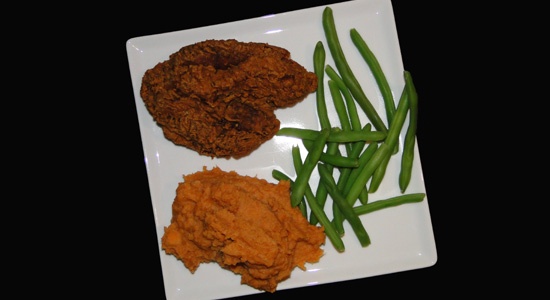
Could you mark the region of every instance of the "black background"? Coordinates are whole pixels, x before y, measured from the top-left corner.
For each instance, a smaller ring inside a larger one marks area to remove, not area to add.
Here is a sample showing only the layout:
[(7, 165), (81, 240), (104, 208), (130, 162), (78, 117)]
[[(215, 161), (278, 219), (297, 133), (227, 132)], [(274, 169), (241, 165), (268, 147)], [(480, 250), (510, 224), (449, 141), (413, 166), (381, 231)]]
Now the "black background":
[[(75, 35), (70, 38), (79, 40), (78, 51), (85, 51), (90, 58), (102, 57), (99, 64), (83, 59), (94, 72), (86, 93), (102, 108), (91, 125), (94, 134), (81, 147), (94, 153), (81, 159), (97, 164), (103, 172), (87, 184), (95, 186), (97, 196), (93, 205), (97, 214), (94, 219), (98, 227), (92, 247), (94, 255), (83, 255), (76, 269), (100, 273), (91, 282), (83, 279), (82, 284), (88, 292), (125, 299), (165, 299), (156, 232), (126, 51), (126, 41), (134, 37), (205, 26), (338, 2), (332, 1), (255, 2), (245, 1), (226, 1), (215, 3), (174, 1), (134, 3), (131, 7), (94, 9), (94, 16), (86, 18), (89, 34), (85, 39)], [(457, 78), (457, 72), (467, 67), (467, 60), (460, 54), (465, 40), (470, 38), (463, 26), (458, 26), (455, 17), (462, 5), (446, 1), (392, 1), (404, 67), (412, 73), (419, 97), (419, 120), (417, 136), (438, 255), (437, 263), (433, 267), (349, 281), (247, 296), (241, 299), (279, 299), (296, 296), (312, 297), (329, 296), (355, 297), (388, 296), (394, 298), (414, 295), (421, 296), (470, 295), (478, 284), (472, 273), (483, 276), (488, 270), (479, 266), (474, 269), (470, 266), (472, 253), (477, 257), (482, 255), (474, 240), (465, 238), (471, 231), (470, 216), (456, 205), (463, 198), (456, 194), (467, 184), (459, 173), (464, 167), (464, 160), (456, 153), (461, 151), (460, 137), (461, 123), (467, 110), (456, 102), (469, 93), (470, 88)], [(70, 35), (70, 23), (63, 25), (66, 35)], [(476, 18), (475, 12), (466, 12), (467, 19)]]

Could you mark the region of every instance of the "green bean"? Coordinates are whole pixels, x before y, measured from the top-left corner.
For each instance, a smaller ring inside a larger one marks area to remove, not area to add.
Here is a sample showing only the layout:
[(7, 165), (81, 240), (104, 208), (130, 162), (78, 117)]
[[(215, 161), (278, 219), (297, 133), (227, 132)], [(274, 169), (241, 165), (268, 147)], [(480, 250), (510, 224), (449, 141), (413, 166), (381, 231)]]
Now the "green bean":
[[(360, 201), (362, 204), (366, 204), (368, 201), (368, 192), (366, 187), (364, 187), (358, 197)], [(367, 151), (372, 145), (375, 149), (371, 151), (374, 152), (377, 148), (377, 144), (375, 143), (371, 143), (367, 148), (365, 154), (370, 157), (373, 154), (369, 154), (369, 151)], [(350, 179), (352, 175), (352, 172), (359, 168), (354, 168), (356, 169), (349, 169), (351, 170), (350, 175)], [(358, 160), (361, 165), (362, 156), (364, 155), (361, 155)], [(364, 145), (362, 145), (360, 150), (361, 152)], [(353, 202), (349, 204), (353, 206)], [(347, 181), (344, 185), (344, 186), (347, 185)], [(370, 126), (370, 123), (366, 125)], [(349, 179), (348, 177), (348, 181), (350, 181)], [(355, 179), (356, 178), (352, 179), (355, 180)]]
[(300, 201), (300, 204), (299, 202), (298, 206), (302, 214), (307, 221), (307, 207), (305, 203), (305, 201)]
[(343, 214), (340, 210), (338, 206), (336, 201), (333, 201), (332, 206), (333, 212), (333, 216), (332, 225), (335, 227), (336, 231), (341, 237), (345, 235), (345, 230), (343, 224), (343, 223), (345, 219)]
[[(299, 175), (302, 166), (302, 162), (299, 147), (297, 146), (293, 146), (292, 148), (292, 152), (293, 164), (297, 175), (298, 173)], [(307, 209), (305, 203), (302, 198), (300, 203), (298, 205), (303, 213), (307, 220)], [(306, 183), (307, 186), (306, 189), (309, 189), (309, 183)]]
[(410, 106), (409, 100), (408, 93), (406, 93), (407, 85), (406, 84), (402, 93), (406, 94), (404, 96), (400, 97), (400, 101), (395, 113), (394, 118), (392, 122), (392, 126), (390, 126), (390, 130), (388, 131), (386, 139), (384, 143), (388, 145), (392, 150), (397, 144), (401, 130), (403, 126), (408, 110)]
[(332, 243), (337, 251), (342, 252), (346, 249), (343, 242), (323, 210), (318, 204), (311, 190), (312, 189), (307, 189), (305, 195), (308, 203), (310, 207), (312, 212), (316, 217), (321, 225), (324, 229), (326, 235)]
[(326, 7), (323, 13), (322, 21), (324, 30), (329, 48), (337, 68), (341, 75), (343, 80), (353, 96), (366, 114), (369, 119), (378, 131), (386, 132), (388, 130), (371, 103), (366, 96), (348, 64), (345, 57), (339, 42), (336, 29), (332, 10), (330, 7)]
[[(369, 193), (373, 193), (376, 192), (384, 177), (386, 172), (387, 166), (391, 157), (391, 155), (386, 158), (386, 159), (382, 161), (380, 165), (374, 172), (369, 188)], [(400, 99), (400, 103), (405, 100), (408, 96), (406, 89), (404, 89), (401, 95)], [(394, 154), (397, 152), (398, 148), (397, 143), (392, 154)], [(393, 125), (390, 125), (390, 129), (391, 127)]]
[(296, 173), (299, 173), (302, 165), (302, 163), (300, 151), (298, 146), (294, 145), (291, 150), (293, 161), (293, 165), (295, 169)]
[[(327, 74), (336, 85), (340, 91), (343, 95), (346, 103), (347, 111), (349, 117), (349, 121), (351, 126), (351, 130), (357, 131), (361, 131), (361, 125), (354, 100), (345, 84), (338, 74), (334, 71), (330, 65), (327, 65), (325, 69)], [(354, 143), (348, 148), (346, 143), (346, 149), (349, 155), (350, 148), (359, 147), (362, 149), (365, 143), (359, 142)]]
[[(357, 158), (360, 156), (361, 152), (363, 149), (366, 142), (357, 142), (357, 146), (353, 148), (348, 157), (357, 161), (357, 166), (354, 168), (349, 168), (341, 169), (340, 171), (340, 175), (338, 181), (338, 188), (342, 191), (346, 185), (347, 182), (350, 177), (352, 171), (353, 171), (360, 167), (361, 163), (361, 161)], [(376, 145), (376, 143), (372, 143), (369, 145)], [(366, 127), (371, 126), (368, 123)]]
[(372, 178), (368, 191), (369, 193), (373, 193), (376, 192), (380, 185), (385, 175), (387, 168), (387, 167), (392, 156), (393, 155), (388, 155), (380, 164), (377, 169), (373, 172)]
[(329, 88), (333, 101), (339, 120), (343, 131), (351, 131), (350, 119), (347, 113), (343, 99), (340, 90), (336, 84), (332, 79), (328, 81)]
[(273, 170), (272, 171), (272, 177), (277, 180), (279, 181), (284, 180), (289, 181), (291, 186), (291, 188), (294, 183), (294, 181), (293, 181), (286, 175), (280, 171), (275, 169)]
[[(324, 229), (326, 235), (332, 243), (337, 251), (341, 252), (345, 250), (343, 242), (323, 210), (318, 204), (310, 188), (305, 191), (306, 200), (310, 208), (313, 215), (315, 215), (321, 225)], [(275, 179), (279, 180), (283, 180), (290, 181), (291, 187), (295, 184), (290, 178), (281, 172), (277, 170), (273, 170), (272, 175)]]
[[(319, 183), (316, 192), (316, 198), (320, 208), (323, 209), (327, 198), (328, 193), (325, 186), (320, 181)], [(326, 154), (332, 155), (336, 155), (338, 151), (338, 143), (328, 143), (327, 146)], [(318, 221), (314, 214), (310, 214), (310, 224), (314, 225), (318, 223)], [(327, 168), (329, 171), (332, 176), (333, 167), (332, 165), (328, 165)]]
[(291, 203), (293, 207), (299, 204), (303, 196), (308, 185), (309, 179), (313, 170), (317, 164), (322, 153), (326, 142), (329, 135), (330, 131), (329, 129), (322, 129), (319, 134), (319, 137), (315, 141), (312, 150), (308, 154), (303, 164), (301, 171), (297, 176), (295, 183), (295, 187), (291, 195)]
[(366, 43), (356, 29), (350, 29), (350, 35), (353, 42), (364, 59), (368, 65), (377, 83), (385, 103), (385, 108), (389, 126), (391, 126), (391, 122), (396, 110), (394, 101), (392, 93), (386, 78), (378, 61), (375, 56), (369, 48)]
[(319, 164), (318, 167), (319, 173), (322, 181), (325, 185), (334, 202), (335, 202), (345, 218), (350, 224), (361, 244), (364, 248), (370, 244), (370, 239), (361, 221), (358, 216), (353, 209), (351, 205), (349, 205), (345, 198), (339, 191), (333, 178), (330, 174), (326, 168), (325, 164)]
[(278, 129), (280, 130), (275, 134), (278, 136), (286, 136), (310, 140), (315, 140), (319, 135), (319, 131), (314, 130), (310, 129), (306, 129), (289, 127), (285, 127), (285, 128)]
[(339, 155), (330, 155), (325, 153), (321, 153), (320, 161), (330, 164), (337, 167), (348, 168), (356, 168), (360, 165), (359, 164), (358, 160), (354, 158), (346, 157)]
[[(373, 173), (384, 159), (389, 155), (396, 145), (398, 140), (399, 134), (402, 128), (409, 106), (408, 97), (401, 97), (401, 100), (397, 108), (393, 120), (384, 143), (382, 143), (373, 155), (373, 156), (361, 171), (356, 180), (351, 187), (349, 192), (346, 197), (348, 202), (355, 201), (361, 192), (361, 191)], [(403, 92), (405, 93), (405, 88)]]
[(343, 81), (337, 73), (333, 69), (330, 65), (326, 65), (325, 71), (330, 78), (334, 81), (340, 90), (343, 95), (345, 100), (350, 121), (352, 130), (361, 130), (361, 125), (355, 104), (355, 103), (348, 89)]
[(379, 131), (368, 131), (363, 130), (359, 131), (349, 131), (331, 132), (327, 140), (331, 142), (335, 142), (344, 143), (348, 142), (369, 141), (369, 142), (376, 141), (383, 141), (386, 137), (386, 133)]
[(368, 192), (366, 188), (366, 187), (362, 189), (358, 197), (361, 204), (367, 204), (368, 202)]
[(409, 126), (405, 137), (401, 163), (401, 169), (399, 177), (399, 185), (402, 193), (404, 193), (410, 181), (414, 156), (414, 152), (416, 136), (418, 105), (417, 94), (410, 73), (406, 70), (404, 73), (407, 89), (407, 93), (409, 96), (410, 109)]
[[(358, 160), (355, 158), (325, 153), (322, 153), (319, 160), (321, 161), (337, 167), (350, 168), (358, 168), (359, 164)], [(312, 149), (313, 144), (312, 140), (305, 140), (301, 140), (308, 151)]]
[[(351, 126), (350, 121), (340, 90), (336, 84), (333, 80), (329, 80), (328, 83), (330, 91), (337, 114), (343, 131), (351, 131)], [(350, 143), (346, 143), (345, 146), (346, 151), (349, 155), (352, 149), (352, 145)]]
[[(371, 143), (367, 148), (361, 155), (359, 159), (360, 167), (353, 169), (346, 169), (350, 171), (348, 176), (346, 182), (341, 183), (340, 178), (347, 176), (344, 171), (341, 174), (339, 179), (338, 186), (343, 195), (347, 195), (351, 187), (355, 181), (358, 175), (362, 169), (370, 159), (378, 147), (377, 143)], [(334, 218), (333, 222), (338, 232), (342, 234), (343, 230), (342, 223), (342, 216), (340, 211), (336, 209), (333, 209)], [(368, 200), (368, 193), (364, 185), (358, 197), (362, 204), (366, 204)], [(348, 201), (349, 205), (353, 206), (357, 198), (353, 199), (345, 199)]]
[[(277, 180), (280, 181), (282, 180), (289, 181), (291, 187), (291, 191), (295, 183), (287, 176), (283, 173), (277, 170), (273, 170), (272, 173), (272, 177)], [(304, 200), (303, 202), (302, 200), (298, 206), (303, 216), (307, 218), (307, 210)]]
[[(358, 131), (339, 131), (331, 130), (326, 141), (331, 142), (345, 143), (349, 142), (368, 141), (370, 142), (375, 141), (381, 141), (385, 139), (387, 135), (386, 133), (379, 131), (368, 131), (364, 130)], [(276, 136), (285, 136), (294, 137), (302, 139), (313, 140), (317, 139), (319, 135), (319, 131), (308, 129), (285, 127), (287, 128), (282, 128), (277, 132)]]
[[(338, 179), (337, 186), (338, 190), (342, 192), (344, 191), (345, 187), (348, 183), (351, 184), (350, 177), (351, 173), (357, 170), (357, 168), (341, 168), (340, 171), (340, 175)], [(344, 234), (343, 221), (343, 216), (338, 207), (333, 204), (333, 215), (334, 217), (333, 222), (338, 232), (342, 235)], [(354, 158), (358, 158), (366, 142), (355, 142), (354, 146), (349, 154), (349, 157)], [(360, 196), (364, 201), (368, 199), (368, 195), (365, 187), (365, 193), (361, 192)], [(367, 130), (367, 131), (371, 129), (371, 125), (370, 123), (365, 126), (363, 130)], [(376, 146), (376, 143), (369, 144)], [(361, 162), (357, 160), (359, 165)], [(367, 194), (367, 198), (363, 197)]]
[(314, 71), (317, 76), (318, 80), (318, 85), (316, 93), (316, 100), (317, 110), (321, 127), (322, 128), (332, 128), (328, 117), (327, 107), (326, 107), (324, 91), (324, 80), (323, 82), (324, 74), (325, 57), (325, 53), (324, 46), (320, 40), (316, 45), (313, 56), (314, 62)]
[[(366, 62), (370, 69), (376, 81), (384, 101), (388, 127), (390, 126), (396, 109), (395, 107), (395, 103), (391, 89), (376, 57), (369, 48), (366, 43), (356, 29), (350, 29), (350, 35), (352, 40), (359, 52)], [(373, 178), (380, 179), (384, 177), (386, 167), (390, 159), (386, 159), (377, 170)], [(374, 181), (374, 186), (371, 184), (373, 191), (377, 189), (380, 182), (378, 181)], [(399, 150), (397, 145), (394, 149), (393, 154), (396, 154)]]
[(425, 193), (417, 193), (413, 194), (402, 195), (382, 200), (380, 200), (363, 205), (352, 208), (356, 214), (361, 215), (376, 211), (382, 209), (396, 206), (408, 203), (422, 202), (425, 197)]
[(391, 150), (387, 145), (388, 144), (382, 143), (376, 151), (371, 158), (361, 170), (356, 179), (351, 186), (347, 195), (346, 194), (346, 198), (348, 202), (352, 202), (356, 200), (375, 170), (386, 157), (390, 154)]
[[(361, 155), (358, 160), (360, 165), (358, 168), (354, 169), (350, 172), (350, 175), (346, 184), (344, 187), (343, 192), (345, 195), (349, 194), (351, 187), (361, 172), (361, 171), (366, 165), (378, 148), (378, 144), (372, 142), (365, 150)], [(354, 204), (356, 199), (351, 199), (350, 205)]]

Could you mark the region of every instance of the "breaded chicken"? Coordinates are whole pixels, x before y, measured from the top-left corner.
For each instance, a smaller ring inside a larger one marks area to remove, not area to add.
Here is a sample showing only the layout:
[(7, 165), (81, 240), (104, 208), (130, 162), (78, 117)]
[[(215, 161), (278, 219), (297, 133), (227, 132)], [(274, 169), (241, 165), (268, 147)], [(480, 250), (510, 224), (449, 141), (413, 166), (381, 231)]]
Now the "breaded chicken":
[(209, 40), (184, 47), (170, 56), (170, 60), (157, 64), (154, 68), (147, 70), (142, 80), (141, 95), (149, 112), (162, 128), (165, 136), (176, 144), (188, 147), (203, 155), (214, 157), (233, 157), (238, 158), (249, 154), (264, 142), (272, 138), (279, 128), (279, 122), (274, 113), (275, 109), (294, 105), (316, 90), (317, 86), (317, 76), (289, 58), (291, 54), (285, 49), (262, 43), (245, 43), (232, 40)]
[(240, 175), (234, 172), (227, 173), (215, 167), (210, 171), (204, 170), (184, 177), (184, 182), (179, 184), (176, 197), (172, 206), (173, 212), (171, 223), (165, 230), (162, 240), (162, 247), (167, 254), (172, 254), (179, 258), (192, 273), (204, 262), (216, 261), (220, 266), (242, 275), (241, 282), (258, 289), (274, 292), (279, 282), (287, 279), (296, 266), (305, 269), (305, 262), (317, 262), (324, 253), (320, 246), (326, 241), (323, 228), (310, 225), (297, 208), (292, 208), (290, 204), (290, 186), (288, 181), (282, 181), (276, 185), (260, 179)]

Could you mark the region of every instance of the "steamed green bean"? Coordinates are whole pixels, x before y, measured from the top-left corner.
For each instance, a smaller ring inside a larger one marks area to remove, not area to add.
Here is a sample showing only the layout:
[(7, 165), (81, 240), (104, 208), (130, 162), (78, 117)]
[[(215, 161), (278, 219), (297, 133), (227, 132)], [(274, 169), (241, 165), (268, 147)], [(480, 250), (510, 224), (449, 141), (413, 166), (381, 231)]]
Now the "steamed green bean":
[(319, 173), (323, 183), (326, 187), (334, 202), (335, 202), (345, 218), (350, 224), (361, 244), (364, 248), (370, 244), (370, 238), (357, 214), (356, 214), (351, 205), (349, 205), (344, 196), (340, 192), (337, 187), (332, 176), (327, 172), (325, 164), (319, 164), (318, 167)]
[(330, 132), (330, 129), (322, 129), (320, 132), (318, 137), (315, 141), (311, 151), (308, 154), (304, 162), (300, 172), (297, 176), (294, 189), (291, 195), (291, 205), (294, 207), (298, 205), (303, 197), (310, 178), (312, 172), (318, 162)]
[(394, 101), (392, 93), (386, 78), (378, 61), (376, 57), (369, 48), (366, 43), (356, 29), (350, 29), (350, 35), (352, 40), (359, 52), (366, 62), (370, 69), (376, 81), (381, 93), (384, 100), (385, 108), (389, 126), (390, 126), (392, 120), (396, 110)]
[(324, 74), (325, 57), (325, 53), (324, 46), (320, 40), (316, 45), (313, 56), (314, 60), (314, 72), (317, 76), (318, 80), (318, 85), (316, 95), (316, 100), (317, 110), (321, 127), (322, 128), (332, 128), (329, 120), (328, 115), (325, 99), (324, 90), (324, 80), (323, 82)]
[(327, 74), (336, 84), (340, 90), (344, 97), (349, 117), (352, 130), (361, 130), (361, 123), (358, 115), (356, 106), (351, 94), (350, 94), (349, 90), (341, 78), (334, 70), (330, 65), (327, 65), (325, 69)]
[(384, 200), (380, 200), (363, 205), (352, 208), (356, 214), (361, 215), (376, 211), (382, 209), (396, 206), (408, 203), (414, 203), (423, 201), (425, 197), (425, 193), (417, 193), (413, 194), (407, 194), (389, 198)]
[(337, 85), (332, 79), (328, 81), (329, 88), (333, 101), (341, 126), (343, 131), (351, 131), (350, 119), (347, 112), (341, 92)]
[(399, 177), (399, 185), (402, 193), (404, 193), (410, 181), (414, 156), (414, 152), (416, 136), (417, 120), (418, 111), (417, 94), (410, 73), (406, 70), (404, 74), (407, 88), (407, 93), (409, 96), (410, 109), (409, 116), (409, 126), (405, 137), (401, 163), (401, 169)]
[[(355, 168), (359, 166), (359, 163), (357, 159), (350, 156), (346, 157), (338, 154), (321, 153), (320, 160), (321, 161), (337, 167), (351, 168)], [(313, 141), (304, 139), (302, 141), (307, 150), (310, 151), (313, 146)]]
[[(373, 156), (365, 166), (351, 187), (349, 192), (345, 198), (349, 201), (355, 201), (361, 192), (362, 189), (374, 172), (389, 154), (390, 155), (397, 143), (399, 135), (406, 117), (409, 106), (408, 97), (401, 97), (402, 99), (398, 106), (392, 122), (392, 125), (389, 130), (385, 141), (379, 147), (373, 155)], [(406, 93), (406, 85), (403, 92)]]
[[(323, 209), (327, 199), (328, 193), (325, 186), (319, 182), (315, 195), (320, 208)], [(336, 155), (338, 151), (338, 143), (328, 143), (327, 145), (326, 154), (332, 155)], [(311, 213), (310, 218), (310, 224), (314, 225), (318, 223), (318, 221), (315, 215)], [(333, 169), (334, 169), (332, 165), (327, 165), (327, 169), (328, 169), (330, 174), (332, 175)]]
[[(387, 135), (386, 133), (379, 131), (369, 131), (365, 130), (357, 131), (339, 131), (331, 130), (327, 139), (328, 142), (335, 142), (342, 143), (363, 141), (367, 141), (371, 142), (376, 141), (381, 141), (385, 139)], [(303, 129), (299, 128), (285, 127), (287, 128), (282, 128), (277, 132), (276, 136), (285, 136), (294, 137), (302, 139), (313, 140), (317, 139), (319, 135), (319, 131), (314, 130), (310, 129)]]
[(335, 62), (336, 66), (346, 85), (373, 125), (378, 131), (386, 132), (387, 128), (369, 100), (366, 96), (346, 60), (338, 38), (332, 10), (330, 7), (326, 7), (324, 11), (322, 20), (323, 26), (329, 49)]

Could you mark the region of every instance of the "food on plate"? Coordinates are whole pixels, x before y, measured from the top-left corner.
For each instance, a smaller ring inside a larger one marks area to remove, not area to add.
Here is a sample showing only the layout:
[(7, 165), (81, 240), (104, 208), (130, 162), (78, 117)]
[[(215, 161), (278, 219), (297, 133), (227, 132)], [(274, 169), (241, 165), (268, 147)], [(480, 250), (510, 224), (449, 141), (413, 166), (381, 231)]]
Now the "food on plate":
[(222, 267), (241, 275), (241, 283), (245, 283), (257, 289), (274, 292), (278, 283), (288, 278), (295, 267), (305, 269), (305, 262), (315, 263), (324, 253), (320, 247), (325, 241), (324, 228), (308, 224), (298, 208), (292, 208), (290, 204), (290, 185), (288, 181), (281, 181), (275, 185), (262, 179), (239, 175), (235, 171), (225, 172), (216, 167), (209, 171), (204, 166), (203, 171), (184, 176), (184, 182), (179, 184), (172, 207), (173, 214), (171, 223), (165, 230), (162, 240), (162, 247), (166, 253), (176, 255), (193, 274), (201, 263), (215, 261)]
[[(337, 251), (342, 252), (346, 249), (339, 236), (344, 234), (344, 220), (348, 221), (363, 248), (370, 244), (370, 238), (358, 215), (372, 212), (382, 208), (423, 201), (425, 193), (410, 194), (373, 202), (368, 199), (370, 193), (375, 193), (385, 176), (387, 166), (393, 154), (398, 152), (400, 135), (408, 114), (409, 123), (402, 150), (399, 184), (400, 190), (404, 193), (411, 179), (415, 147), (418, 97), (409, 71), (404, 71), (405, 84), (396, 109), (391, 90), (379, 62), (356, 29), (350, 29), (351, 39), (365, 60), (376, 81), (385, 103), (386, 114), (389, 125), (387, 128), (369, 102), (348, 65), (337, 35), (332, 10), (327, 6), (323, 13), (323, 27), (330, 51), (341, 77), (330, 65), (325, 65), (325, 53), (322, 41), (317, 42), (313, 55), (315, 72), (324, 70), (330, 78), (328, 84), (341, 128), (330, 125), (325, 98), (318, 93), (323, 90), (321, 76), (318, 72), (319, 84), (317, 94), (317, 112), (322, 130), (281, 128), (276, 135), (297, 137), (301, 139), (308, 152), (306, 160), (302, 163), (299, 147), (293, 147), (292, 156), (296, 173), (296, 179), (292, 188), (291, 206), (305, 206), (306, 201), (311, 209), (310, 224), (323, 224), (327, 236)], [(309, 186), (310, 174), (316, 166), (320, 177), (317, 194), (313, 195)], [(371, 122), (361, 129), (361, 124), (352, 94), (360, 105)], [(329, 194), (333, 202), (333, 221), (329, 220), (323, 209)], [(342, 156), (337, 160), (327, 157), (338, 153), (338, 146), (345, 146), (347, 157)], [(286, 180), (290, 178), (277, 170), (273, 170), (272, 175), (276, 180)], [(333, 176), (333, 170), (338, 170), (338, 182)], [(372, 125), (380, 131), (371, 131)], [(354, 206), (358, 199), (362, 205)], [(342, 96), (347, 100), (345, 106)], [(342, 168), (343, 163), (350, 165)]]
[(208, 40), (184, 47), (175, 53), (171, 54), (169, 60), (157, 64), (154, 68), (147, 70), (143, 77), (140, 94), (147, 108), (158, 125), (162, 127), (165, 137), (177, 144), (193, 149), (200, 154), (213, 157), (238, 158), (249, 154), (264, 142), (272, 138), (279, 128), (280, 124), (274, 113), (275, 109), (294, 105), (316, 90), (317, 86), (317, 76), (290, 58), (290, 52), (285, 49), (263, 43), (246, 43), (233, 40)]

